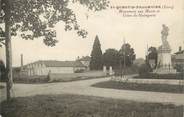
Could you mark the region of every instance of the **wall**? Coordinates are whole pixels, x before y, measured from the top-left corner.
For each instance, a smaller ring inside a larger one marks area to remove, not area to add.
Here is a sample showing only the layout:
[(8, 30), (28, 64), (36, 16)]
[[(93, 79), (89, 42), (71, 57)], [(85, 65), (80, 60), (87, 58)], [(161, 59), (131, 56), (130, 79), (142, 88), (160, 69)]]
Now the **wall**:
[(47, 67), (47, 71), (49, 72), (50, 71), (52, 73), (74, 73), (74, 71), (73, 67)]
[(38, 75), (47, 75), (48, 73), (48, 72), (45, 65), (43, 64), (37, 63), (33, 63), (35, 64), (30, 64), (26, 66), (25, 70), (27, 71), (27, 75), (29, 76)]
[(39, 63), (32, 63), (34, 64), (30, 64), (26, 66), (25, 70), (27, 71), (27, 75), (29, 76), (40, 75), (48, 75), (49, 72), (54, 73), (61, 73), (59, 74), (66, 73), (64, 74), (70, 73), (74, 73), (75, 70), (83, 69), (84, 70), (87, 68), (83, 67), (74, 67), (76, 68), (72, 67), (47, 67), (43, 64)]

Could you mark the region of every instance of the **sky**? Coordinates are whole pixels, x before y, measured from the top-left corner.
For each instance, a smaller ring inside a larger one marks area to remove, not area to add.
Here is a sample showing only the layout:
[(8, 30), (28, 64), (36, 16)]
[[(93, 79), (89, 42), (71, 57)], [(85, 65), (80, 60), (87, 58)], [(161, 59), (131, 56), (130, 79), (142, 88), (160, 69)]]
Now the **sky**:
[[(165, 5), (174, 6), (174, 9), (164, 9), (158, 14), (154, 17), (149, 18), (143, 17), (125, 17), (116, 10), (111, 8), (98, 12), (93, 12), (89, 11), (84, 7), (80, 5), (76, 4), (70, 6), (75, 12), (77, 16), (78, 22), (80, 26), (88, 31), (88, 35), (87, 38), (82, 38), (77, 36), (76, 32), (73, 31), (65, 32), (63, 23), (59, 22), (55, 27), (57, 35), (57, 39), (59, 40), (55, 47), (48, 47), (44, 45), (41, 39), (28, 40), (24, 40), (19, 37), (12, 37), (12, 49), (13, 53), (12, 58), (13, 62), (13, 66), (20, 66), (20, 55), (23, 54), (24, 58), (24, 65), (38, 60), (59, 60), (63, 61), (68, 60), (74, 60), (78, 57), (90, 55), (95, 37), (98, 34), (100, 41), (102, 50), (104, 53), (106, 49), (110, 48), (114, 48), (119, 50), (123, 43), (123, 39), (133, 47), (137, 58), (144, 58), (146, 53), (147, 45), (149, 46), (159, 47), (161, 44), (161, 36), (162, 24), (166, 24), (170, 29), (168, 39), (167, 39), (170, 44), (172, 49), (172, 53), (177, 52), (180, 45), (184, 48), (184, 1), (180, 0), (174, 1), (176, 0), (110, 0), (110, 6), (114, 6), (139, 5)], [(5, 49), (0, 47), (0, 59), (3, 59), (5, 62)]]

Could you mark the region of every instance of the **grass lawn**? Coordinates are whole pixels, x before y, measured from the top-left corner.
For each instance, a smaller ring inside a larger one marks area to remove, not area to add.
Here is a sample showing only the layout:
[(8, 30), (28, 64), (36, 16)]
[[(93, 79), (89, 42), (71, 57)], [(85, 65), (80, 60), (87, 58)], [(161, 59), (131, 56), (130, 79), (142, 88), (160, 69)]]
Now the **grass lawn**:
[(146, 91), (161, 92), (176, 93), (183, 93), (184, 91), (184, 86), (179, 85), (175, 85), (159, 84), (147, 84), (131, 83), (124, 82), (110, 81), (104, 81), (106, 82), (102, 82), (92, 85), (92, 86), (96, 87), (105, 88), (120, 89), (127, 90), (131, 90)]
[(177, 106), (169, 104), (167, 105), (156, 103), (142, 103), (130, 101), (103, 98), (75, 95), (38, 95), (40, 96), (15, 98), (11, 102), (7, 103), (8, 102), (2, 102), (0, 112), (3, 116), (4, 117), (183, 117), (183, 106)]

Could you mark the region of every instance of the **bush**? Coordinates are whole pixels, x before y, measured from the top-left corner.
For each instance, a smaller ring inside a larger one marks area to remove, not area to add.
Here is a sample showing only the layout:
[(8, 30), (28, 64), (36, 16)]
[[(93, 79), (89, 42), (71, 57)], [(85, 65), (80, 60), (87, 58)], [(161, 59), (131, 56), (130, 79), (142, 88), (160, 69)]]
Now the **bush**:
[(0, 71), (0, 80), (1, 82), (5, 82), (6, 80), (6, 76), (5, 72)]
[[(130, 75), (131, 74), (137, 74), (138, 72), (139, 67), (137, 65), (133, 65), (129, 67), (126, 67), (125, 71), (124, 72), (122, 68), (122, 74)], [(115, 72), (115, 76), (120, 76), (121, 74), (121, 70), (119, 69), (115, 69), (114, 72)]]
[(6, 73), (4, 72), (6, 72), (4, 63), (0, 60), (0, 81), (6, 81)]
[(150, 67), (146, 64), (144, 64), (140, 67), (139, 72), (139, 76), (134, 77), (136, 78), (151, 79), (184, 79), (184, 74), (180, 72), (181, 73), (171, 74), (160, 74), (150, 72), (152, 71)]
[(13, 81), (17, 83), (29, 83), (27, 84), (32, 83), (47, 83), (49, 80), (47, 76), (21, 76), (17, 77), (13, 77)]
[(178, 72), (183, 72), (184, 68), (184, 65), (178, 64), (174, 67), (177, 71)]
[(134, 77), (135, 78), (141, 79), (139, 78), (146, 79), (175, 79), (179, 80), (180, 79), (184, 79), (184, 74), (183, 73), (171, 74), (160, 74), (152, 73), (148, 73), (146, 74), (142, 74), (138, 76)]
[(79, 69), (75, 70), (75, 73), (83, 73), (84, 71), (84, 69)]
[(148, 73), (152, 71), (151, 70), (150, 66), (146, 65), (148, 64), (144, 64), (140, 66), (139, 71), (139, 75), (142, 76), (140, 75), (150, 74)]

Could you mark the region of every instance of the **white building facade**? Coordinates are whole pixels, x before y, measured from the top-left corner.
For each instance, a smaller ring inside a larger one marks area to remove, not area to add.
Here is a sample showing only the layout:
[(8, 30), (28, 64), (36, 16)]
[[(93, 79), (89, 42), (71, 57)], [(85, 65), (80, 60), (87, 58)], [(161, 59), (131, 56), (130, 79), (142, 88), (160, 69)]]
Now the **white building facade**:
[(65, 73), (65, 74), (68, 73), (75, 73), (76, 70), (84, 70), (87, 68), (79, 61), (36, 61), (36, 62), (28, 64), (29, 65), (24, 66), (24, 71), (26, 71), (28, 76), (43, 75), (48, 75), (50, 73), (60, 74)]

